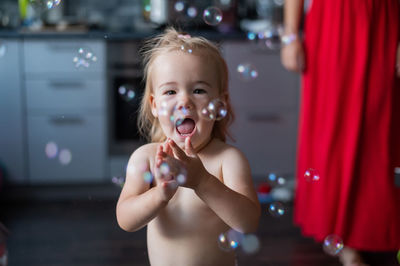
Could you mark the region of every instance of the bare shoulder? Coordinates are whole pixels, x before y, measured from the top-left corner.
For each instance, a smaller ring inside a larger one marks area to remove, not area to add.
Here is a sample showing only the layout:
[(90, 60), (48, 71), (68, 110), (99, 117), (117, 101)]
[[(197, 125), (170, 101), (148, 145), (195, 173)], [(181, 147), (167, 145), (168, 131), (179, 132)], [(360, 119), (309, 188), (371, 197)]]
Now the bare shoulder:
[(158, 147), (159, 143), (150, 143), (143, 145), (136, 149), (131, 155), (128, 164), (131, 164), (135, 162), (133, 161), (148, 161), (149, 158), (154, 158), (154, 157), (156, 153), (157, 145)]
[(212, 143), (210, 149), (211, 147), (212, 152), (216, 154), (216, 156), (220, 157), (222, 162), (235, 160), (239, 160), (243, 161), (247, 164), (247, 160), (246, 157), (243, 152), (238, 149), (238, 148), (234, 146), (224, 142), (217, 139), (214, 139)]

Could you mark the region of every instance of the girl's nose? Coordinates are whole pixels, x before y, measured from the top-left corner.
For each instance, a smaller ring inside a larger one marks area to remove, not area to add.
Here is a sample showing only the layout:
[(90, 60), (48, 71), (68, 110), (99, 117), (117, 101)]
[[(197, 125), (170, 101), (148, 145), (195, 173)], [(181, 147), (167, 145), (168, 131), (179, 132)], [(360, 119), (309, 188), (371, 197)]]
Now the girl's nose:
[(178, 106), (177, 106), (179, 110), (186, 109), (192, 109), (193, 107), (193, 103), (189, 95), (185, 94), (183, 94), (179, 99)]

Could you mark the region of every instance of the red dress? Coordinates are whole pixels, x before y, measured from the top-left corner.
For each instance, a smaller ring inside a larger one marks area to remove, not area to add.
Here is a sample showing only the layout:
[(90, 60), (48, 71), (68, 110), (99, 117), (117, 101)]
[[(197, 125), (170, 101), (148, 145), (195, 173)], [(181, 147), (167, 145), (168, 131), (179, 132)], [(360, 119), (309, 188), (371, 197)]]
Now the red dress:
[[(397, 46), (400, 40), (399, 0), (313, 0), (305, 19), (304, 43), (306, 60), (306, 67), (303, 77), (302, 97), (299, 122), (297, 177), (294, 220), (301, 228), (304, 235), (313, 237), (320, 242), (329, 234), (335, 234), (342, 238), (345, 245), (361, 250), (373, 251), (396, 250), (400, 249), (400, 188), (394, 185), (394, 167), (400, 165), (400, 82), (395, 73)], [(320, 180), (316, 182), (307, 182), (303, 174), (309, 168), (316, 169), (320, 175)]]

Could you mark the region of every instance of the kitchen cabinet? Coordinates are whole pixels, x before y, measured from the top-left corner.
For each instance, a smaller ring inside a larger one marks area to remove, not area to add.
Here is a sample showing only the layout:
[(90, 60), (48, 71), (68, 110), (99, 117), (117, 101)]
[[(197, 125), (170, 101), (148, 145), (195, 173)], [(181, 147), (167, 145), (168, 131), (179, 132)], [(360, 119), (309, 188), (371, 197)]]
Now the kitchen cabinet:
[[(30, 184), (102, 183), (105, 179), (107, 170), (107, 125), (105, 55), (105, 43), (100, 40), (74, 39), (56, 39), (52, 40), (28, 39), (23, 43), (27, 117), (27, 131)], [(85, 66), (75, 67), (73, 59), (79, 55), (78, 51), (81, 47), (90, 52), (90, 57), (96, 56), (96, 60)]]
[[(255, 179), (265, 178), (270, 171), (290, 175), (294, 175), (296, 149), (299, 77), (285, 70), (281, 65), (279, 51), (268, 50), (247, 41), (230, 41), (222, 45), (224, 55), (228, 65), (230, 78), (229, 87), (231, 99), (236, 119), (231, 128), (231, 132), (236, 141), (231, 143), (245, 153), (248, 159)], [(240, 77), (237, 68), (239, 64), (250, 64), (259, 73), (256, 78), (247, 80)]]
[(22, 49), (20, 40), (15, 39), (0, 39), (0, 128), (0, 165), (4, 170), (8, 182), (20, 184), (25, 183), (27, 179), (26, 168), (26, 161), (25, 157), (26, 151), (24, 139), (24, 130), (25, 126), (24, 114), (23, 93), (21, 85), (21, 61), (20, 52)]

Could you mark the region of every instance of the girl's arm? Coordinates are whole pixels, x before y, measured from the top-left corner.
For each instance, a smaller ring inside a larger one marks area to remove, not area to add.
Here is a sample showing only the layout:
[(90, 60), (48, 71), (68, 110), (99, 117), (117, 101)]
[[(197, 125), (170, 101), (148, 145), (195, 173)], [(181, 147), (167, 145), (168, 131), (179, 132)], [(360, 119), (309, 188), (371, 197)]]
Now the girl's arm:
[(258, 227), (261, 211), (260, 205), (255, 190), (252, 180), (250, 168), (247, 160), (244, 155), (232, 146), (228, 151), (224, 152), (222, 168), (224, 183), (215, 177), (208, 173), (207, 178), (203, 179), (195, 189), (196, 194), (229, 226), (239, 232), (246, 233), (255, 232)]
[(303, 11), (303, 0), (285, 0), (284, 11), (284, 34), (283, 38), (287, 38), (288, 42), (284, 44), (281, 50), (281, 60), (283, 65), (286, 69), (290, 71), (301, 72), (305, 66), (303, 49), (299, 34), (300, 23)]
[[(148, 224), (152, 219), (156, 217), (160, 210), (166, 206), (169, 200), (174, 194), (178, 186), (169, 186), (169, 182), (157, 182), (156, 186), (150, 188), (150, 184), (146, 182), (143, 175), (146, 170), (150, 169), (149, 154), (153, 154), (151, 144), (143, 146), (135, 151), (131, 157), (128, 164), (126, 177), (126, 181), (121, 192), (117, 205), (116, 212), (117, 220), (120, 227), (124, 230), (129, 232), (136, 231)], [(157, 149), (156, 161), (159, 151), (160, 153), (160, 146)]]
[(208, 205), (227, 225), (239, 232), (246, 233), (257, 231), (260, 215), (260, 205), (254, 187), (251, 176), (250, 169), (248, 162), (244, 155), (238, 149), (231, 147), (227, 148), (218, 159), (222, 160), (222, 171), (224, 183), (207, 171), (191, 144), (189, 136), (185, 142), (185, 151), (181, 150), (172, 140), (168, 141), (175, 156), (187, 171), (187, 181), (182, 185), (193, 189), (200, 199)]

